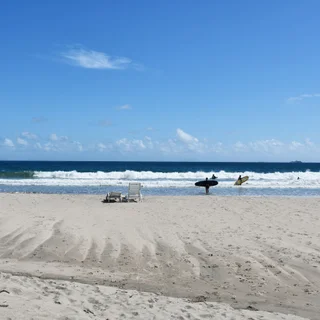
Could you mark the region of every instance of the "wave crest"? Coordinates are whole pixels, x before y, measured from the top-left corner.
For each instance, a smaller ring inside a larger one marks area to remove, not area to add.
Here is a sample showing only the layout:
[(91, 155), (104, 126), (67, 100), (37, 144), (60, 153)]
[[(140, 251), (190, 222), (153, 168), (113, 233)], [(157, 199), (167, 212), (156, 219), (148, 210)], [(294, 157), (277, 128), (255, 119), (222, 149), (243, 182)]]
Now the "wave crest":
[(219, 183), (217, 187), (229, 188), (234, 187), (233, 183), (241, 173), (242, 176), (249, 175), (249, 181), (244, 186), (248, 188), (320, 188), (320, 172), (312, 172), (308, 171), (302, 172), (286, 172), (260, 173), (248, 171), (246, 172), (225, 172), (227, 171), (211, 172), (198, 171), (196, 172), (165, 172), (137, 171), (127, 170), (125, 171), (118, 171), (104, 172), (100, 171), (94, 172), (62, 171), (43, 171), (3, 172), (0, 173), (0, 184), (5, 185), (35, 185), (58, 186), (126, 186), (130, 182), (140, 181), (145, 187), (156, 188), (167, 188), (174, 187), (178, 188), (193, 187), (196, 181), (203, 180), (207, 177), (210, 178), (213, 173), (218, 177)]
[(11, 179), (9, 178), (16, 179), (29, 179), (34, 177), (34, 172), (32, 171), (19, 171), (15, 172), (5, 171), (1, 171), (0, 174), (0, 179)]

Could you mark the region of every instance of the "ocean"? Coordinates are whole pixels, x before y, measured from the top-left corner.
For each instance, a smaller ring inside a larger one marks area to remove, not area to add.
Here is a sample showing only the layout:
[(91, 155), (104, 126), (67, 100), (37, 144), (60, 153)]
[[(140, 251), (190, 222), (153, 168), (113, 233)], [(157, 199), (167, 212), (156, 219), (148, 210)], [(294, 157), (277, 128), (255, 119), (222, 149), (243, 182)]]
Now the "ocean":
[[(289, 163), (209, 162), (106, 162), (40, 161), (0, 161), (0, 192), (25, 192), (48, 193), (93, 194), (105, 194), (110, 191), (116, 191), (127, 192), (129, 182), (141, 182), (143, 186), (143, 195), (201, 195), (205, 193), (203, 188), (194, 186), (195, 182), (209, 178), (214, 174), (218, 177), (218, 185), (209, 189), (211, 195), (271, 196), (320, 196), (320, 163), (303, 163), (295, 162)], [(249, 176), (249, 181), (239, 187), (233, 185), (239, 175)]]

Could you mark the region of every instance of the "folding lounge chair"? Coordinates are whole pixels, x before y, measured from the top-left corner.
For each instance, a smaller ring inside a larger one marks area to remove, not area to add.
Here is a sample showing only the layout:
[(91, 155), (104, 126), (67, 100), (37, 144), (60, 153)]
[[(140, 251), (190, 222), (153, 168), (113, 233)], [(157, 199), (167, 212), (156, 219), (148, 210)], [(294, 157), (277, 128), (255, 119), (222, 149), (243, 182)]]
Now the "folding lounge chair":
[(142, 201), (141, 186), (142, 188), (141, 183), (129, 183), (128, 194), (126, 197), (126, 200), (129, 201), (136, 201), (134, 200), (139, 199), (139, 201)]
[(118, 199), (121, 203), (124, 197), (121, 193), (122, 192), (109, 192), (106, 197), (106, 201), (109, 202), (111, 201), (109, 200), (116, 200)]

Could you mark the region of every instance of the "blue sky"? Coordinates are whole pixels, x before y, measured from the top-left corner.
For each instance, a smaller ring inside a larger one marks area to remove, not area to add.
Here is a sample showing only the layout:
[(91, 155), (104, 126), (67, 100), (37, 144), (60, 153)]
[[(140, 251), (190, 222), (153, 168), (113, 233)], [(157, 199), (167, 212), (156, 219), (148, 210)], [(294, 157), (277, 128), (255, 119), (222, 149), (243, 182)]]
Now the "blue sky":
[(2, 112), (0, 132), (0, 159), (7, 160), (147, 160), (256, 161), (319, 161), (320, 151), (319, 123), (320, 117), (319, 57), (320, 45), (318, 40), (320, 2), (315, 0), (303, 1), (121, 1), (32, 1), (24, 2), (12, 0), (2, 2), (0, 13), (0, 77), (1, 85), (0, 104)]

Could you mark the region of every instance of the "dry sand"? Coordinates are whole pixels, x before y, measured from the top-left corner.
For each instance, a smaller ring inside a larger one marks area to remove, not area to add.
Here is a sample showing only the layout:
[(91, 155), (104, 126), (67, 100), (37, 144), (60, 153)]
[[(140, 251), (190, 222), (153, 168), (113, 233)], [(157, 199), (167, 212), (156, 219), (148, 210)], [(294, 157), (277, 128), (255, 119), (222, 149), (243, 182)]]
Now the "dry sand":
[[(151, 197), (140, 203), (101, 203), (102, 196), (73, 195), (0, 194), (0, 319), (147, 319), (204, 319), (301, 319), (292, 315), (318, 320), (320, 315), (320, 198), (265, 198), (197, 196), (191, 197)], [(262, 311), (279, 312), (284, 314), (272, 314)]]

